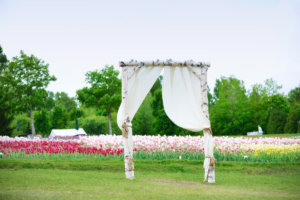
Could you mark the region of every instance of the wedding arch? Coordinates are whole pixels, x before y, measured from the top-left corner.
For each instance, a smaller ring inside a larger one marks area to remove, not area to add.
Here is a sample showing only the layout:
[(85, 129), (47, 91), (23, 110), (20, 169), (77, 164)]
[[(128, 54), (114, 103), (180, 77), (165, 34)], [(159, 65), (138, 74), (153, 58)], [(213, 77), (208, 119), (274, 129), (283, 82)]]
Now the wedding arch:
[(208, 176), (212, 176), (213, 180), (208, 182), (214, 182), (214, 169), (216, 161), (213, 154), (212, 132), (210, 128), (210, 124), (208, 108), (207, 87), (207, 73), (210, 63), (202, 62), (196, 62), (189, 60), (181, 62), (173, 61), (170, 59), (165, 61), (156, 60), (156, 61), (141, 62), (133, 60), (126, 62), (120, 61), (119, 64), (122, 70), (122, 102), (119, 109), (117, 119), (118, 125), (122, 131), (124, 146), (125, 176), (129, 179), (134, 179), (134, 166), (133, 151), (132, 126), (131, 121), (149, 91), (163, 70), (162, 96), (164, 108), (166, 113), (173, 123), (185, 129), (196, 132), (204, 129), (204, 147), (205, 157), (204, 164), (205, 174), (204, 181), (208, 181)]

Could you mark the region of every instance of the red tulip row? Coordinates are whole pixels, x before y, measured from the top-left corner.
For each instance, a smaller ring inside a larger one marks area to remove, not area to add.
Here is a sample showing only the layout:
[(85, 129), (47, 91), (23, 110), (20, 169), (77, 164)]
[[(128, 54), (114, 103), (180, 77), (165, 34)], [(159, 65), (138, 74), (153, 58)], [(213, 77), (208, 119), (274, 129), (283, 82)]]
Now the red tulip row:
[(49, 156), (56, 154), (71, 154), (78, 153), (83, 155), (87, 154), (88, 155), (98, 155), (100, 154), (104, 156), (111, 155), (119, 155), (123, 153), (125, 149), (117, 148), (111, 148), (103, 149), (101, 146), (100, 148), (94, 147), (88, 147), (75, 141), (49, 141), (45, 140), (27, 141), (20, 141), (12, 140), (10, 141), (0, 141), (0, 151), (8, 156), (12, 153), (21, 153), (21, 155), (32, 154), (49, 154)]

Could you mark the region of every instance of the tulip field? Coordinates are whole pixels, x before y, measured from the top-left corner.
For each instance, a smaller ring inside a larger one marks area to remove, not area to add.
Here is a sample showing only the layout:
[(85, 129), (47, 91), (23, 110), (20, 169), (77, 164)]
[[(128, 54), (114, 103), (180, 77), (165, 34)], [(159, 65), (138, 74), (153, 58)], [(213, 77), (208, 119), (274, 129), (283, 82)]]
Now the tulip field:
[(56, 138), (52, 139), (40, 138), (20, 138), (0, 137), (0, 150), (2, 154), (0, 160), (0, 199), (222, 199), (299, 199), (300, 161), (300, 137), (294, 137), (213, 137), (214, 155), (218, 161), (216, 165), (216, 184), (203, 183), (204, 138), (199, 136), (133, 136), (135, 167), (135, 180), (127, 180), (124, 175), (124, 149), (122, 136), (99, 135), (74, 138)]
[[(18, 138), (0, 137), (0, 150), (3, 154), (2, 157), (7, 159), (7, 157), (20, 159), (33, 158), (45, 159), (58, 158), (68, 158), (81, 159), (83, 158), (109, 160), (123, 159), (123, 155), (124, 149), (122, 136), (117, 136), (101, 135), (99, 136), (88, 136), (71, 139), (43, 139), (37, 138), (33, 139), (27, 138)], [(215, 158), (219, 161), (275, 162), (292, 162), (299, 161), (300, 155), (300, 138), (268, 137), (255, 138), (241, 137), (234, 138), (232, 137), (213, 137), (214, 151)], [(134, 152), (134, 159), (138, 159), (149, 160), (178, 159), (180, 158), (184, 160), (204, 160), (204, 138), (200, 136), (195, 137), (189, 136), (133, 136)]]

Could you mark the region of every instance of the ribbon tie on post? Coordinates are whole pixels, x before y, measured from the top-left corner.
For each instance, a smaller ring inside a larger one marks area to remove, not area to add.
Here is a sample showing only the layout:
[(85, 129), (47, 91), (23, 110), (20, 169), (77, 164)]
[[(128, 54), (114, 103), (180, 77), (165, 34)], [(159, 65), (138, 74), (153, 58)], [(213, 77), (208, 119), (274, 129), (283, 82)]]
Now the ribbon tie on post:
[(213, 157), (211, 157), (210, 160), (210, 166), (211, 170), (214, 170), (215, 169), (215, 165), (217, 162), (217, 160)]
[(206, 128), (205, 127), (204, 132), (207, 132), (211, 135), (213, 135), (211, 128)]
[(129, 132), (128, 127), (131, 127), (129, 126), (124, 122), (122, 126), (122, 135), (123, 137), (127, 137), (128, 135), (128, 130)]
[(129, 171), (133, 171), (133, 164), (135, 161), (133, 157), (131, 155), (129, 158), (125, 158), (128, 159), (128, 165)]

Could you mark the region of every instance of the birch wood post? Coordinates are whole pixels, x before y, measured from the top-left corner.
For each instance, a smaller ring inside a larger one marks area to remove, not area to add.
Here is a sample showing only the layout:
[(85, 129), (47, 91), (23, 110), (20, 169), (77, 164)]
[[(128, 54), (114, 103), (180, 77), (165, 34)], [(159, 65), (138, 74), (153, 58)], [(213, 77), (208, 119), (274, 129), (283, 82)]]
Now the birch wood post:
[[(122, 99), (123, 107), (122, 114), (123, 122), (127, 124), (128, 126), (128, 133), (127, 137), (123, 137), (124, 149), (124, 153), (125, 171), (125, 175), (127, 179), (134, 179), (134, 171), (130, 169), (128, 164), (129, 158), (133, 156), (133, 152), (132, 133), (131, 122), (128, 115), (128, 98), (127, 100), (128, 92), (128, 87), (127, 83), (128, 77), (128, 70), (127, 66), (123, 66), (122, 69)], [(121, 67), (121, 63), (119, 63), (120, 68)]]
[(201, 77), (200, 81), (201, 87), (201, 94), (202, 104), (201, 106), (205, 116), (209, 119), (208, 106), (207, 88), (207, 74), (208, 68), (207, 66), (203, 66), (202, 68), (201, 66)]
[[(208, 145), (211, 144), (207, 141), (210, 140), (212, 140), (212, 135), (206, 130), (204, 130), (204, 139), (206, 140), (205, 143), (207, 143), (207, 149), (205, 149), (205, 158), (204, 162), (205, 174), (204, 182), (208, 181), (210, 183), (214, 183), (215, 181), (215, 170), (210, 170), (210, 161), (211, 161), (210, 157), (214, 155), (209, 155), (209, 149), (212, 149), (213, 147)], [(209, 119), (208, 105), (207, 88), (207, 75), (208, 67), (206, 66), (202, 66), (201, 69), (201, 77), (200, 81), (201, 87), (201, 93), (202, 105), (201, 105), (204, 115)]]

